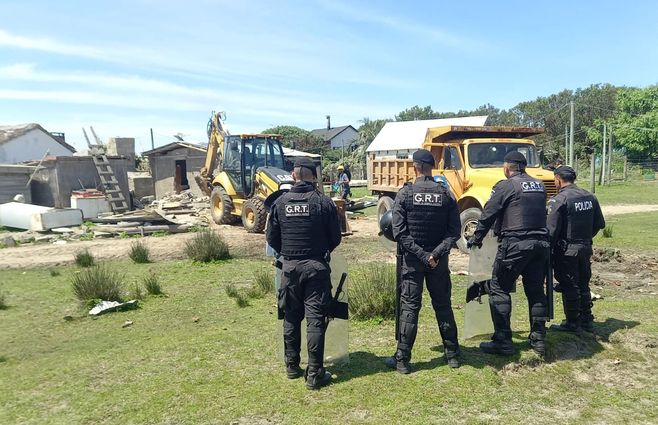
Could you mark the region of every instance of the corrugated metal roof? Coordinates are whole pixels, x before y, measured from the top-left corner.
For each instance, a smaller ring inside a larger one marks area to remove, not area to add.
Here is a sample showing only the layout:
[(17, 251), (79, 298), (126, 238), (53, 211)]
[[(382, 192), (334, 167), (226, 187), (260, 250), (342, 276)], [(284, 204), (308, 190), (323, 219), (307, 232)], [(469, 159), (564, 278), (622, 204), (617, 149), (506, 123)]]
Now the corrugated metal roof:
[(440, 119), (410, 121), (387, 122), (367, 149), (367, 152), (405, 150), (415, 150), (420, 149), (429, 128), (447, 126), (483, 126), (487, 120), (487, 116), (472, 116), (468, 117), (464, 117)]

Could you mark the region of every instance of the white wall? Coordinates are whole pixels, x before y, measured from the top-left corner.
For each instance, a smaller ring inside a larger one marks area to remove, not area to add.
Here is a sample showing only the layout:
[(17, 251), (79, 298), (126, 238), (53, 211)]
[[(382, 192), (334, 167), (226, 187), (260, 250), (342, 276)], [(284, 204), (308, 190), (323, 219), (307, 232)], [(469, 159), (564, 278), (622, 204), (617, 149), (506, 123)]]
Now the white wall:
[(358, 132), (349, 126), (348, 128), (344, 130), (331, 140), (331, 147), (339, 149), (343, 147), (343, 142), (345, 149), (348, 149), (354, 140), (358, 139)]
[(38, 129), (34, 129), (23, 135), (0, 145), (0, 163), (5, 164), (19, 163), (23, 161), (40, 160), (49, 149), (51, 156), (72, 156), (73, 153), (59, 143), (48, 134)]

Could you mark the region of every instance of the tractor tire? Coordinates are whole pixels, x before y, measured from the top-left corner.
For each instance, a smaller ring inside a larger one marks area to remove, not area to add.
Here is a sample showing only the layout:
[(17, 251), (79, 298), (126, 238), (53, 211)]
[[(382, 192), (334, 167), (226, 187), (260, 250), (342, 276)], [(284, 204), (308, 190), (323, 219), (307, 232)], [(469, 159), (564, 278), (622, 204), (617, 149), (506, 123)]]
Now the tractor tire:
[(381, 218), (387, 211), (392, 209), (394, 205), (394, 200), (390, 196), (382, 195), (379, 199), (377, 203), (377, 223), (379, 224)]
[(251, 198), (244, 203), (242, 210), (242, 223), (244, 228), (250, 233), (262, 233), (265, 228), (267, 216), (267, 212), (264, 205), (263, 201), (257, 198)]
[(461, 235), (456, 244), (459, 249), (467, 255), (469, 251), (466, 247), (468, 239), (473, 236), (477, 223), (481, 216), (482, 210), (478, 208), (469, 208), (460, 213), (461, 230), (460, 235)]
[(215, 186), (212, 191), (210, 197), (210, 205), (211, 217), (216, 224), (234, 224), (239, 218), (230, 213), (233, 211), (233, 202), (223, 187), (219, 186)]

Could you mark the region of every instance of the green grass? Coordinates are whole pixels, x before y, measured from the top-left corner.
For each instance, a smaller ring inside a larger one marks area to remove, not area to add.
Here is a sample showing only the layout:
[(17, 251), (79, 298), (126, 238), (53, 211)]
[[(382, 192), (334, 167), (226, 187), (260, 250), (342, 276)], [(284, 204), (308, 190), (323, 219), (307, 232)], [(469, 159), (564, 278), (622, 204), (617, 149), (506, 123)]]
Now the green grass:
[[(622, 183), (615, 183), (609, 186), (596, 186), (595, 194), (599, 201), (603, 205), (632, 204), (658, 204), (658, 181), (649, 181), (647, 182), (637, 181)], [(578, 185), (586, 190), (590, 190), (590, 186), (588, 181), (577, 181)]]
[[(51, 276), (48, 270), (0, 271), (0, 279), (12, 297), (11, 309), (0, 311), (0, 382), (12, 383), (0, 392), (0, 416), (3, 424), (78, 423), (267, 423), (303, 423), (322, 424), (345, 423), (523, 423), (531, 412), (538, 412), (532, 423), (555, 423), (556, 418), (565, 423), (653, 423), (658, 405), (658, 358), (654, 350), (658, 320), (656, 297), (625, 295), (620, 298), (612, 287), (603, 288), (604, 301), (595, 303), (596, 321), (606, 323), (604, 337), (578, 339), (569, 335), (548, 335), (549, 364), (540, 363), (527, 347), (527, 308), (523, 295), (516, 296), (513, 320), (518, 357), (500, 358), (483, 354), (476, 348), (480, 340), (463, 341), (463, 367), (453, 371), (443, 364), (435, 318), (426, 292), (413, 361), (417, 372), (405, 377), (385, 369), (381, 360), (394, 351), (393, 320), (350, 322), (350, 364), (329, 369), (337, 375), (334, 384), (318, 392), (307, 392), (301, 380), (286, 380), (281, 359), (281, 322), (277, 321), (274, 295), (252, 300), (242, 309), (225, 293), (227, 285), (244, 286), (250, 283), (247, 270), (269, 266), (267, 261), (237, 259), (207, 264), (180, 261), (141, 265), (127, 261), (111, 264), (126, 273), (126, 281), (136, 281), (153, 269), (167, 287), (168, 297), (147, 298), (138, 310), (108, 314), (92, 320), (79, 308), (67, 282), (75, 267), (63, 267), (61, 276)], [(453, 304), (463, 305), (465, 280), (456, 277)], [(461, 330), (463, 309), (454, 309)], [(135, 322), (130, 328), (121, 328), (126, 319)]]
[(639, 213), (618, 215), (607, 217), (606, 222), (607, 227), (615, 227), (611, 237), (604, 237), (602, 230), (594, 240), (594, 247), (612, 247), (624, 249), (628, 249), (632, 251), (658, 251), (658, 212), (650, 212), (648, 213)]

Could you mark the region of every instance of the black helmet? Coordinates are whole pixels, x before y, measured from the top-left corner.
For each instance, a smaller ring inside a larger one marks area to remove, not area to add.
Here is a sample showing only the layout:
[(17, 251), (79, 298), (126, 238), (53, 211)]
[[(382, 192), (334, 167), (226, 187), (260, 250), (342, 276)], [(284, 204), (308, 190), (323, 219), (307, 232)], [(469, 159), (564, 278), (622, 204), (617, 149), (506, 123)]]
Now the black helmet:
[(394, 239), (392, 227), (392, 210), (387, 210), (381, 217), (379, 223), (380, 230), (379, 235), (382, 236), (382, 235), (391, 241), (395, 241)]

